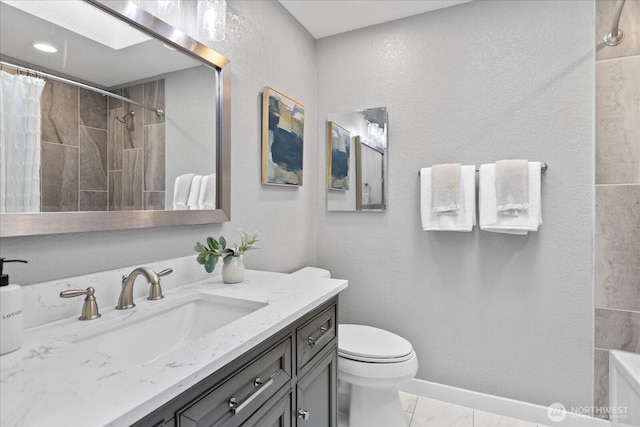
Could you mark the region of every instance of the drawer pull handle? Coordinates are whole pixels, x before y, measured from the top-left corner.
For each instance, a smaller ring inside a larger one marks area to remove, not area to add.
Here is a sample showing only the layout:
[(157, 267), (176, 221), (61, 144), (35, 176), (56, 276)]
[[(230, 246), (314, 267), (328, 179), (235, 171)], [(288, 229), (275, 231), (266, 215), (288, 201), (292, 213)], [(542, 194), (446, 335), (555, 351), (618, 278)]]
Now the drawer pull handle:
[(256, 389), (253, 393), (241, 402), (239, 402), (235, 397), (231, 397), (228, 402), (228, 407), (232, 410), (234, 414), (238, 414), (241, 411), (252, 401), (257, 397), (272, 384), (274, 380), (273, 375), (268, 381), (264, 382), (258, 377), (253, 382)]
[(326, 332), (327, 332), (328, 328), (324, 326), (323, 326), (319, 328), (320, 332), (320, 334), (316, 337), (309, 336), (308, 339), (308, 341), (311, 346), (315, 346), (317, 344), (317, 340), (321, 338), (322, 335)]
[(300, 410), (302, 409), (298, 410), (298, 418), (305, 421), (309, 419), (309, 411), (307, 410)]

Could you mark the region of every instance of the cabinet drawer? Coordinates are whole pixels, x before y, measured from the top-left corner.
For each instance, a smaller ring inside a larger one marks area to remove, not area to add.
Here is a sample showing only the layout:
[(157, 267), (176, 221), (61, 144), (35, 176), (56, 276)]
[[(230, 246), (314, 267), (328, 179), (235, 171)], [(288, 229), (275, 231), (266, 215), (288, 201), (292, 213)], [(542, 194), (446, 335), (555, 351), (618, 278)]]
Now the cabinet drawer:
[(177, 414), (178, 426), (182, 427), (223, 426), (238, 426), (286, 384), (290, 383), (292, 374), (291, 363), (291, 336), (283, 341), (261, 356), (244, 367), (234, 375), (215, 386), (210, 390), (181, 410)]
[(297, 329), (297, 367), (298, 371), (301, 369), (336, 336), (336, 306), (333, 305), (321, 313), (304, 325)]
[(243, 423), (241, 427), (291, 427), (292, 414), (291, 410), (293, 393), (291, 389), (285, 388), (264, 405), (247, 420)]

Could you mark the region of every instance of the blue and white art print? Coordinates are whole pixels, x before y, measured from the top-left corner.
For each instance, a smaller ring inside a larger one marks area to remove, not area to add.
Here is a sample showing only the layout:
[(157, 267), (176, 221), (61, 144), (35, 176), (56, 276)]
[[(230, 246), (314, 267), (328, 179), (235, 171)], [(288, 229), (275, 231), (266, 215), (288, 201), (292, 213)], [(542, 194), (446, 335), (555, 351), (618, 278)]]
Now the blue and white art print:
[(304, 108), (302, 104), (269, 87), (265, 87), (263, 95), (262, 164), (262, 184), (302, 186), (303, 176)]
[(329, 189), (340, 190), (349, 190), (350, 145), (351, 139), (350, 132), (333, 122), (329, 121), (327, 128), (328, 142), (327, 140), (328, 176), (328, 185)]

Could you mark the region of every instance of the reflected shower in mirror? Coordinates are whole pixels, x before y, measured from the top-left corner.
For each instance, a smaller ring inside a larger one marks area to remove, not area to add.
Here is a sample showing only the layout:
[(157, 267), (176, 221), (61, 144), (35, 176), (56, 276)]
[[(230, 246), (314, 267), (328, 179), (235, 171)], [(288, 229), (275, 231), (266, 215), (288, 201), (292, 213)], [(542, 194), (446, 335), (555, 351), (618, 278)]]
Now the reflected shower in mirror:
[(386, 107), (379, 107), (359, 111), (329, 114), (327, 126), (327, 211), (362, 211), (381, 212), (386, 210), (387, 190), (387, 112)]
[[(227, 59), (129, 2), (104, 0), (49, 2), (29, 2), (18, 0), (0, 0), (0, 49), (3, 121), (18, 124), (2, 126), (3, 181), (17, 184), (2, 193), (2, 235), (6, 236), (218, 222), (228, 220), (229, 196), (228, 168), (229, 114)], [(27, 101), (33, 110), (24, 117), (26, 93), (34, 98)], [(212, 211), (186, 216), (176, 210)], [(12, 108), (18, 115), (7, 115)], [(70, 215), (48, 215), (62, 212)]]
[[(42, 96), (35, 100), (40, 106), (40, 121), (11, 117), (32, 124), (29, 133), (40, 134), (40, 141), (32, 141), (35, 151), (39, 145), (40, 157), (27, 172), (22, 161), (10, 162), (5, 173), (13, 179), (38, 172), (37, 164), (41, 164), (41, 185), (33, 184), (31, 195), (40, 195), (40, 203), (20, 203), (20, 192), (8, 192), (3, 212), (54, 212), (186, 209), (215, 209), (215, 147), (216, 71), (152, 38), (86, 3), (78, 2), (62, 2), (51, 9), (53, 2), (30, 2), (3, 0), (1, 38), (2, 71), (15, 76), (3, 78), (3, 89), (21, 80), (34, 79), (44, 83)], [(55, 11), (65, 7), (69, 15), (89, 12), (93, 19), (93, 32), (80, 34), (76, 23)], [(19, 110), (24, 97), (18, 90), (4, 90), (3, 103)], [(46, 41), (50, 48), (46, 53), (27, 43), (32, 40)], [(185, 175), (195, 176), (189, 187), (176, 185)], [(9, 157), (19, 159), (26, 155), (17, 152)], [(7, 135), (13, 141), (19, 135)]]

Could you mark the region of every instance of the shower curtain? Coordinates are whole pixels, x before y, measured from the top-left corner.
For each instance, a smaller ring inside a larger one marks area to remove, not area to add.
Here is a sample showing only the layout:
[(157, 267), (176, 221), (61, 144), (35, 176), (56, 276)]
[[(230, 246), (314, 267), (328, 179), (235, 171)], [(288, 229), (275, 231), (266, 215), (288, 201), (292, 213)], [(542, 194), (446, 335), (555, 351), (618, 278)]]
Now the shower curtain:
[(14, 75), (0, 70), (1, 83), (0, 92), (0, 212), (40, 212), (40, 178), (41, 124), (40, 99), (45, 83), (43, 79), (22, 75)]

